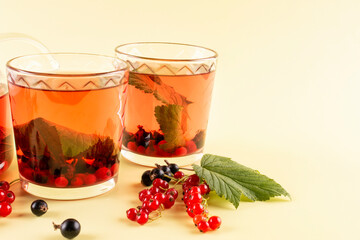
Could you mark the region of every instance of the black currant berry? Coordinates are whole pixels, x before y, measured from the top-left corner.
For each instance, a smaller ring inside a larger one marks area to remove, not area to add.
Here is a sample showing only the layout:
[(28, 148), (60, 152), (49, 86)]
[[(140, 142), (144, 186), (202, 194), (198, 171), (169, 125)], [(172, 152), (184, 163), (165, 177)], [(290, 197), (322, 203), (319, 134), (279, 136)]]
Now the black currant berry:
[[(161, 165), (163, 166), (158, 166), (158, 168), (160, 168), (163, 172), (164, 170), (164, 174), (168, 176), (172, 177), (173, 175), (170, 168), (166, 165)], [(171, 179), (165, 176), (164, 175), (163, 180), (164, 180), (168, 182), (172, 181), (171, 180)]]
[(170, 172), (171, 172), (170, 166), (169, 168), (167, 165), (163, 165), (158, 167), (163, 171), (165, 172), (163, 173)]
[(170, 163), (166, 160), (164, 160), (165, 162), (168, 166), (173, 174), (174, 174), (179, 171), (179, 166), (177, 164), (171, 163)]
[(31, 210), (33, 214), (37, 216), (41, 216), (47, 212), (48, 208), (48, 207), (47, 203), (43, 200), (36, 200), (32, 202), (31, 206)]
[(172, 164), (168, 164), (168, 166), (173, 174), (179, 171), (179, 166), (177, 164), (171, 163)]
[(80, 224), (77, 220), (73, 219), (67, 219), (60, 225), (58, 225), (54, 223), (53, 224), (55, 230), (60, 229), (61, 233), (65, 238), (72, 239), (79, 235), (81, 229), (81, 225)]
[(145, 186), (150, 186), (152, 185), (152, 181), (150, 177), (150, 172), (152, 171), (148, 170), (146, 171), (142, 174), (141, 181), (141, 183)]
[(162, 171), (162, 170), (158, 168), (153, 168), (155, 169), (151, 170), (150, 175), (150, 179), (153, 180), (157, 178), (161, 178), (162, 179), (164, 175), (164, 171)]

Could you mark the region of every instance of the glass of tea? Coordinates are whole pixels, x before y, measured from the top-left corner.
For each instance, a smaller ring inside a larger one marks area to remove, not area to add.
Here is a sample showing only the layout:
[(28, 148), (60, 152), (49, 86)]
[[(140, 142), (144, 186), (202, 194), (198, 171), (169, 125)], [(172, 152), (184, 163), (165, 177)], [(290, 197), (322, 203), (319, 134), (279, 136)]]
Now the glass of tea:
[(142, 43), (133, 43), (121, 45), (116, 48), (116, 56), (120, 59), (126, 61), (130, 66), (128, 97), (125, 113), (125, 125), (122, 154), (127, 160), (143, 165), (154, 166), (154, 164), (164, 164), (164, 159), (182, 165), (187, 165), (199, 160), (202, 156), (206, 133), (216, 66), (217, 53), (210, 49), (198, 46), (174, 43), (146, 42)]
[(14, 157), (14, 147), (13, 132), (11, 122), (10, 109), (9, 102), (8, 89), (6, 84), (6, 80), (0, 75), (0, 174), (6, 171), (11, 163)]
[(114, 187), (116, 182), (119, 164), (119, 155), (121, 148), (128, 78), (128, 68), (125, 62), (115, 58), (101, 55), (69, 53), (44, 54), (30, 55), (14, 58), (7, 63), (9, 93), (19, 170), (22, 188), (31, 194), (46, 198), (59, 199), (77, 199), (95, 196), (108, 191)]

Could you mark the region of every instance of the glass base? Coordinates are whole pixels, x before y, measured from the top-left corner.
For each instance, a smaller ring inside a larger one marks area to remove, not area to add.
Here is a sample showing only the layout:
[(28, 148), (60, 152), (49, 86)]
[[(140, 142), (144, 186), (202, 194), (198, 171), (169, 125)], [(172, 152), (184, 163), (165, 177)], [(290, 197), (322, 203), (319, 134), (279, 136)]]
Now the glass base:
[(154, 167), (155, 165), (156, 164), (163, 165), (165, 164), (164, 160), (166, 159), (167, 160), (171, 163), (175, 163), (179, 165), (180, 167), (189, 165), (202, 159), (203, 153), (196, 153), (189, 155), (181, 157), (153, 157), (142, 155), (123, 149), (122, 148), (121, 154), (123, 157), (132, 162), (145, 166)]
[(117, 175), (112, 178), (102, 183), (91, 186), (75, 188), (57, 188), (38, 185), (28, 181), (20, 176), (21, 186), (25, 191), (33, 195), (43, 198), (61, 200), (72, 200), (88, 198), (100, 195), (109, 191), (114, 187), (117, 181)]

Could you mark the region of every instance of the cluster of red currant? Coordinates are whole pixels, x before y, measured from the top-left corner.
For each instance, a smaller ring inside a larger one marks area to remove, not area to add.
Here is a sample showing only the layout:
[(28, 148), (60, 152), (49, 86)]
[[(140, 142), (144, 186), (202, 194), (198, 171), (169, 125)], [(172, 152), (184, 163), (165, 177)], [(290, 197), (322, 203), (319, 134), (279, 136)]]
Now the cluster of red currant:
[(183, 177), (179, 180), (183, 182), (182, 186), (184, 193), (183, 200), (187, 209), (188, 215), (192, 218), (195, 225), (202, 232), (206, 232), (211, 230), (215, 230), (219, 228), (221, 224), (221, 218), (217, 216), (213, 216), (209, 217), (209, 213), (207, 209), (207, 198), (204, 197), (210, 192), (210, 188), (205, 181), (200, 184), (200, 179), (195, 173), (186, 178)]
[[(201, 180), (196, 174), (188, 176), (185, 175), (176, 164), (165, 161), (167, 165), (162, 166), (156, 165), (157, 167), (152, 170), (145, 171), (141, 177), (141, 181), (144, 186), (152, 186), (151, 188), (142, 190), (139, 194), (139, 199), (143, 205), (127, 210), (126, 214), (128, 219), (135, 221), (142, 225), (146, 223), (150, 220), (154, 220), (161, 216), (161, 212), (165, 209), (171, 208), (174, 204), (178, 196), (178, 191), (174, 188), (169, 188), (169, 182), (174, 181), (174, 187), (181, 184), (184, 196), (183, 195), (183, 200), (187, 209), (187, 213), (192, 218), (195, 225), (201, 232), (205, 232), (218, 229), (221, 224), (221, 218), (217, 216), (213, 216), (209, 217), (209, 213), (207, 209), (207, 198), (204, 197), (209, 194), (210, 189), (206, 182)], [(154, 216), (149, 217), (150, 212), (154, 214)]]
[(1, 217), (5, 217), (9, 215), (12, 211), (11, 203), (13, 203), (15, 199), (15, 195), (12, 191), (8, 190), (10, 189), (10, 184), (6, 181), (0, 181), (0, 215)]
[[(142, 203), (142, 206), (137, 208), (130, 208), (127, 212), (127, 218), (138, 223), (142, 225), (148, 222), (148, 220), (154, 220), (159, 217), (164, 209), (168, 209), (172, 207), (175, 203), (175, 201), (178, 196), (178, 192), (173, 188), (169, 188), (169, 184), (167, 181), (157, 178), (153, 181), (153, 185), (151, 188), (142, 190), (139, 194), (139, 199)], [(149, 217), (150, 213), (155, 213), (154, 216)]]

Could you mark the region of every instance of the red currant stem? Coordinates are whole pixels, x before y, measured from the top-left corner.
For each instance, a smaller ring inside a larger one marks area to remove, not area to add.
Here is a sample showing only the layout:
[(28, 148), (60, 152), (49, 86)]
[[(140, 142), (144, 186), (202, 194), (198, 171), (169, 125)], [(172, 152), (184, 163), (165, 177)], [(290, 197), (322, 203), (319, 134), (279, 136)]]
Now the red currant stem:
[(171, 176), (164, 174), (164, 177), (170, 178), (171, 180), (175, 180), (176, 182), (177, 179)]
[(187, 178), (189, 177), (187, 176), (185, 176), (183, 177), (177, 181), (174, 185), (175, 187), (177, 185)]
[(54, 231), (55, 231), (61, 227), (61, 225), (55, 224), (53, 221), (52, 224), (53, 222)]
[(203, 198), (203, 204), (206, 209), (208, 206), (208, 199), (210, 198)]
[(151, 222), (156, 220), (160, 218), (161, 216), (162, 218), (162, 214), (161, 211), (157, 211), (152, 213), (157, 213), (155, 216), (149, 217), (149, 221), (147, 222)]
[(20, 178), (16, 179), (10, 182), (9, 185), (12, 185), (18, 182), (19, 181), (21, 180), (19, 179)]

